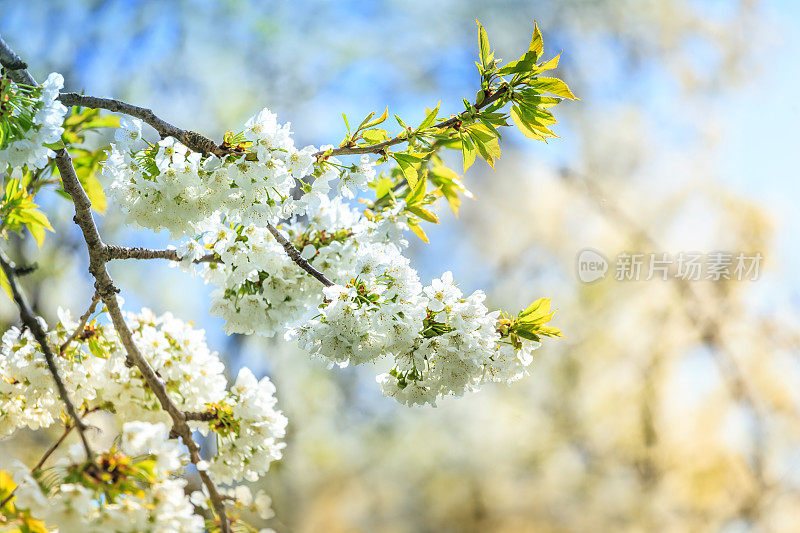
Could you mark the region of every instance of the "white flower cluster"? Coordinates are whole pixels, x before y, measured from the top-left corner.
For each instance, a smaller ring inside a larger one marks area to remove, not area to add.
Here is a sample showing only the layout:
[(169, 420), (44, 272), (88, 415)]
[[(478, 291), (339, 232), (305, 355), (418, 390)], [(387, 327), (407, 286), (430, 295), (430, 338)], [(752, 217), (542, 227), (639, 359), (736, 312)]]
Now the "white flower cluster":
[(466, 298), (454, 283), (451, 272), (445, 272), (443, 276), (424, 288), (425, 327), (415, 341), (413, 348), (395, 359), (396, 365), (390, 372), (377, 376), (383, 392), (406, 404), (434, 403), (437, 397), (447, 395), (461, 396), (465, 391), (475, 390), (485, 383), (496, 381), (511, 383), (522, 377), (532, 360), (531, 351), (539, 347), (540, 343), (525, 340), (516, 348), (498, 332), (497, 323), (500, 313), (488, 311), (484, 304), (485, 296), (482, 291), (476, 291)]
[[(221, 262), (204, 263), (199, 271), (205, 281), (217, 287), (212, 294), (211, 314), (225, 319), (225, 332), (271, 336), (287, 327), (299, 324), (315, 314), (322, 297), (318, 282), (311, 278), (292, 261), (268, 229), (251, 224), (232, 226), (217, 220), (204, 223), (199, 241), (190, 240), (178, 249), (178, 254), (183, 257), (188, 268), (194, 268), (190, 262), (208, 253), (214, 253)], [(356, 268), (357, 253), (362, 243), (393, 238), (402, 243), (402, 217), (386, 218), (379, 223), (369, 221), (337, 199), (332, 201), (323, 196), (315, 210), (309, 213), (311, 223), (307, 226), (296, 224), (286, 226), (288, 238), (296, 242), (306, 260), (335, 280), (345, 281), (351, 278)]]
[(337, 363), (359, 363), (389, 356), (395, 361), (392, 370), (377, 377), (383, 393), (407, 405), (430, 403), (435, 405), (437, 398), (447, 395), (459, 395), (493, 381), (511, 382), (520, 378), (532, 360), (530, 353), (539, 343), (523, 340), (517, 348), (502, 338), (497, 327), (499, 312), (489, 312), (483, 303), (485, 296), (480, 290), (465, 298), (454, 283), (450, 271), (424, 288), (404, 258), (387, 247), (375, 249), (372, 257), (366, 256), (357, 277), (347, 286), (336, 285), (325, 289), (326, 299), (320, 307), (320, 314), (293, 333), (307, 351)]
[(276, 408), (275, 387), (267, 377), (257, 380), (249, 369), (243, 368), (239, 373), (234, 384), (223, 401), (215, 409), (219, 419), (211, 424), (217, 435), (217, 453), (211, 461), (208, 470), (215, 480), (222, 483), (230, 483), (243, 480), (256, 481), (269, 470), (270, 463), (279, 459), (286, 444), (277, 440), (285, 435), (287, 420)]
[(401, 236), (406, 222), (398, 209), (370, 219), (347, 206), (340, 198), (329, 200), (324, 198), (305, 224), (297, 223), (286, 226), (286, 236), (300, 251), (303, 257), (337, 284), (324, 289), (293, 262), (267, 229), (253, 225), (233, 227), (219, 222), (209, 226), (199, 241), (189, 241), (178, 252), (189, 261), (212, 251), (221, 262), (204, 263), (198, 268), (205, 281), (218, 286), (212, 294), (212, 313), (225, 319), (225, 331), (270, 336), (282, 329), (307, 352), (340, 366), (370, 362), (385, 358), (394, 359), (394, 370), (378, 377), (383, 393), (407, 404), (432, 403), (445, 394), (460, 395), (490, 381), (510, 382), (520, 378), (532, 360), (530, 353), (539, 343), (524, 340), (515, 347), (497, 331), (498, 312), (489, 313), (483, 303), (485, 296), (479, 291), (465, 298), (448, 273), (425, 288), (402, 251), (408, 243)]
[[(196, 267), (204, 281), (217, 287), (212, 294), (211, 314), (224, 318), (226, 332), (270, 336), (283, 332), (310, 353), (337, 365), (360, 364), (386, 358), (394, 360), (392, 371), (377, 377), (385, 394), (407, 404), (432, 403), (444, 395), (460, 395), (489, 381), (512, 381), (520, 377), (532, 360), (530, 353), (539, 343), (510, 338), (498, 328), (499, 313), (488, 313), (481, 291), (464, 298), (449, 273), (425, 288), (402, 252), (408, 243), (402, 235), (408, 228), (402, 201), (378, 213), (361, 214), (344, 203), (376, 178), (373, 164), (365, 154), (357, 165), (346, 166), (332, 158), (315, 159), (313, 146), (296, 151), (287, 125), (279, 124), (275, 115), (265, 109), (246, 123), (244, 132), (225, 138), (232, 152), (222, 159), (193, 153), (170, 137), (139, 151), (135, 143), (142, 143), (140, 122), (124, 123), (105, 167), (118, 200), (138, 224), (155, 229), (167, 228), (173, 235), (195, 236), (177, 249), (183, 267), (193, 271)], [(296, 265), (266, 226), (302, 214), (279, 229), (309, 263), (336, 284), (323, 290), (319, 283)], [(339, 176), (338, 197), (329, 200), (330, 181)], [(209, 254), (215, 259), (195, 267), (193, 261)], [(302, 193), (298, 198), (291, 193), (298, 186)]]
[[(128, 214), (131, 220), (144, 227), (155, 230), (166, 229), (175, 236), (198, 234), (207, 221), (223, 217), (228, 223), (252, 224), (262, 227), (272, 222), (316, 208), (330, 190), (330, 181), (340, 176), (340, 191), (351, 198), (357, 189), (364, 190), (375, 175), (372, 161), (366, 155), (357, 166), (347, 167), (332, 157), (318, 163), (313, 155), (318, 151), (313, 145), (296, 150), (287, 124), (278, 124), (276, 115), (265, 109), (246, 122), (244, 130), (233, 138), (236, 142), (229, 155), (220, 158), (214, 155), (206, 156), (193, 152), (170, 136), (152, 145), (142, 140), (141, 121), (124, 119), (103, 168), (104, 174), (112, 180), (111, 190), (116, 200)], [(304, 193), (298, 199), (293, 196), (296, 187)]]
[(52, 72), (41, 86), (32, 88), (18, 85), (8, 78), (0, 78), (0, 173), (12, 168), (28, 167), (28, 169), (43, 168), (55, 154), (47, 145), (58, 142), (64, 130), (62, 126), (67, 109), (57, 98), (64, 81), (62, 75)]
[[(275, 389), (266, 377), (257, 382), (248, 369), (242, 369), (234, 387), (227, 391), (223, 363), (206, 345), (203, 332), (167, 314), (158, 317), (146, 309), (139, 314), (126, 316), (137, 347), (162, 379), (173, 402), (183, 411), (220, 414), (207, 420), (189, 422), (191, 426), (205, 433), (214, 432), (218, 439), (217, 453), (211, 460), (212, 468), (221, 473), (227, 482), (253, 479), (266, 472), (270, 462), (280, 458), (284, 444), (278, 441), (285, 435), (286, 419), (276, 408)], [(143, 380), (137, 368), (126, 365), (126, 355), (113, 329), (92, 323), (55, 362), (75, 405), (84, 410), (101, 409), (113, 412), (122, 420), (170, 423), (170, 419)], [(15, 327), (3, 334), (0, 352), (0, 435), (7, 435), (22, 427), (36, 429), (51, 426), (63, 413), (63, 406), (38, 345), (29, 332), (22, 334)], [(77, 325), (66, 313), (60, 312), (61, 321), (49, 335), (52, 346), (60, 346)]]
[(402, 256), (398, 248), (391, 244), (364, 243), (356, 259), (356, 268), (351, 272), (352, 278), (344, 285), (334, 285), (323, 290), (325, 299), (319, 307), (319, 314), (289, 335), (298, 339), (301, 347), (313, 354), (330, 360), (341, 365), (365, 363), (387, 356), (398, 356), (409, 352), (422, 329), (425, 316), (425, 307), (421, 298), (422, 286), (415, 270), (410, 267), (408, 259)]
[[(292, 262), (283, 249), (266, 228), (249, 225), (234, 229), (224, 224), (218, 224), (204, 233), (202, 239), (203, 245), (193, 244), (194, 253), (187, 256), (190, 260), (208, 251), (214, 252), (223, 262), (205, 264), (201, 269), (201, 275), (205, 281), (218, 287), (212, 294), (211, 314), (224, 318), (226, 333), (261, 334), (270, 337), (285, 324), (299, 320), (314, 302), (319, 302), (319, 291), (315, 280), (310, 278)], [(187, 253), (185, 246), (178, 253)]]
[[(218, 488), (219, 493), (226, 497), (228, 501), (227, 506), (229, 510), (233, 507), (236, 511), (244, 511), (257, 514), (261, 519), (266, 520), (276, 516), (272, 507), (272, 499), (262, 490), (258, 490), (254, 496), (248, 485), (238, 485), (238, 486), (227, 488)], [(213, 508), (205, 487), (203, 485), (203, 489), (193, 492), (190, 497), (190, 500), (195, 507), (211, 512)], [(276, 533), (271, 529), (261, 529), (258, 533)]]
[(81, 445), (72, 446), (68, 457), (62, 458), (53, 468), (50, 476), (57, 476), (57, 482), (49, 482), (50, 488), (45, 490), (23, 465), (19, 465), (14, 476), (17, 486), (14, 503), (17, 508), (24, 509), (51, 529), (57, 527), (59, 531), (108, 532), (200, 532), (204, 530), (204, 519), (196, 513), (185, 492), (186, 480), (173, 475), (183, 466), (178, 442), (169, 439), (167, 425), (133, 422), (123, 424), (120, 449), (100, 454), (93, 462), (86, 462)]

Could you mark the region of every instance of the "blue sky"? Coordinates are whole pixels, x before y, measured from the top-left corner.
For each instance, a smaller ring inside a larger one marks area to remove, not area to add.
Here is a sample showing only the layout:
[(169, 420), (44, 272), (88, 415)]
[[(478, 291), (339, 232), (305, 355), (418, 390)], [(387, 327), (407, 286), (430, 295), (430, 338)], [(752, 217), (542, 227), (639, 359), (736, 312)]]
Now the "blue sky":
[(798, 251), (800, 231), (800, 157), (800, 44), (800, 2), (781, 0), (766, 3), (770, 26), (764, 43), (753, 44), (761, 49), (760, 69), (751, 72), (745, 85), (720, 103), (720, 115), (722, 119), (722, 136), (717, 154), (720, 171), (720, 179), (742, 194), (753, 198), (768, 207), (777, 225), (776, 243), (780, 261), (771, 265), (780, 269), (775, 274), (783, 279), (784, 287), (788, 286), (796, 305), (800, 284), (800, 255)]

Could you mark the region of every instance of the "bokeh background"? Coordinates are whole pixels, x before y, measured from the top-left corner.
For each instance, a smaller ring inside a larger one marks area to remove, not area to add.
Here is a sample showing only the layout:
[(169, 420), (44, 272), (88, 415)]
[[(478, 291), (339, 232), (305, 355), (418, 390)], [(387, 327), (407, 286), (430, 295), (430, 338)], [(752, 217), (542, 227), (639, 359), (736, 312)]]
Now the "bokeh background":
[[(515, 59), (527, 45), (536, 18), (543, 31), (546, 55), (564, 51), (559, 72), (582, 100), (558, 106), (557, 138), (545, 146), (508, 131), (496, 172), (478, 163), (464, 177), (477, 199), (464, 203), (459, 219), (445, 213), (441, 226), (427, 228), (432, 244), (413, 243), (412, 256), (425, 282), (450, 268), (465, 291), (485, 288), (492, 306), (514, 310), (543, 295), (559, 306), (556, 322), (569, 338), (540, 348), (530, 376), (510, 387), (497, 386), (429, 408), (405, 408), (379, 396), (372, 368), (329, 369), (284, 342), (224, 335), (219, 320), (208, 317), (208, 287), (161, 262), (111, 265), (128, 307), (169, 311), (206, 329), (209, 343), (229, 360), (233, 375), (243, 364), (277, 382), (279, 401), (290, 420), (287, 453), (262, 484), (272, 496), (277, 516), (265, 524), (279, 531), (459, 532), (464, 531), (800, 531), (800, 420), (798, 199), (800, 4), (789, 0), (479, 0), (300, 0), (292, 1), (0, 0), (0, 33), (41, 79), (52, 70), (65, 74), (67, 89), (118, 98), (151, 108), (166, 120), (217, 138), (266, 105), (292, 124), (298, 145), (337, 143), (343, 135), (342, 111), (355, 118), (386, 107), (413, 122), (440, 99), (445, 113), (455, 112), (476, 91), (476, 17), (484, 24), (500, 58)], [(660, 281), (580, 283), (576, 275), (576, 255), (588, 246), (613, 259), (619, 252), (759, 251), (764, 257), (758, 281), (698, 282)], [(13, 255), (22, 262), (37, 260), (41, 268), (24, 282), (39, 311), (52, 320), (59, 305), (82, 313), (91, 297), (83, 243), (71, 225), (71, 205), (46, 191), (39, 196), (56, 228), (39, 252), (31, 242), (12, 239)], [(99, 223), (107, 242), (165, 247), (166, 237), (124, 227), (113, 205)], [(47, 434), (0, 442), (0, 462), (36, 456), (51, 442)], [(17, 320), (8, 300), (0, 302), (2, 328)]]

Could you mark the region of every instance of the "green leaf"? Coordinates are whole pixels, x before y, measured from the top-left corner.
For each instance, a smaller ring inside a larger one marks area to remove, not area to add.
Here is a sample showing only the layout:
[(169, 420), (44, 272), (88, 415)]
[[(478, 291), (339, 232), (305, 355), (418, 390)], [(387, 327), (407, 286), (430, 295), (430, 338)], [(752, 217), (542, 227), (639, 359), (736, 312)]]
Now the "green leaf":
[(451, 169), (441, 164), (430, 169), (428, 175), (432, 183), (438, 187), (440, 192), (445, 198), (457, 218), (461, 203), (460, 193), (472, 198), (474, 196), (464, 186), (458, 174)]
[(425, 221), (437, 224), (439, 223), (439, 219), (437, 214), (429, 210), (422, 207), (416, 206), (408, 207), (408, 211), (416, 215)]
[(535, 26), (533, 35), (529, 47), (529, 51), (535, 53), (537, 61), (543, 52), (543, 38), (537, 23), (535, 20)]
[(540, 342), (540, 337), (534, 332), (523, 329), (515, 329), (514, 334), (531, 341)]
[(347, 116), (346, 115), (345, 113), (342, 113), (342, 116), (348, 132), (349, 135), (351, 131)]
[(44, 146), (51, 149), (55, 151), (58, 150), (65, 148), (65, 145), (62, 139), (55, 143), (47, 143), (42, 146)]
[(508, 63), (497, 71), (497, 74), (502, 76), (506, 75), (522, 73), (528, 73), (535, 72), (537, 67), (536, 64), (537, 58), (535, 54), (527, 51), (519, 60)]
[(463, 162), (463, 172), (466, 172), (471, 165), (473, 164), (477, 154), (478, 153), (476, 148), (469, 135), (461, 137), (462, 142), (461, 146)]
[(408, 194), (406, 195), (405, 200), (407, 206), (413, 206), (423, 201), (425, 197), (426, 190), (427, 184), (427, 177), (422, 177)]
[(512, 333), (516, 334), (523, 338), (531, 340), (538, 341), (540, 336), (557, 337), (564, 337), (559, 328), (545, 324), (551, 320), (555, 312), (550, 310), (551, 300), (547, 298), (540, 298), (531, 304), (529, 307), (522, 311), (514, 322), (511, 329)]
[(394, 181), (389, 178), (384, 176), (379, 178), (370, 185), (375, 189), (376, 199), (380, 199), (391, 191), (394, 185)]
[(475, 124), (466, 129), (479, 153), (487, 162), (494, 169), (494, 159), (501, 156), (501, 151), (497, 136), (483, 124)]
[(539, 298), (519, 314), (518, 321), (526, 323), (531, 323), (535, 324), (548, 322), (555, 312), (550, 312), (551, 300), (548, 298)]
[(376, 128), (374, 129), (369, 129), (362, 132), (361, 134), (365, 141), (371, 144), (377, 144), (385, 141), (389, 138), (387, 130), (381, 129)]
[(370, 113), (367, 118), (364, 119), (359, 127), (359, 130), (371, 128), (383, 122), (387, 119), (388, 115), (388, 108), (387, 106), (382, 115), (376, 119), (372, 120), (368, 122), (371, 117), (374, 116), (374, 112)]
[(560, 53), (550, 60), (542, 64), (537, 67), (538, 72), (542, 72), (553, 69), (557, 67), (559, 63), (561, 53)]
[(396, 161), (411, 189), (413, 189), (416, 185), (418, 181), (420, 164), (423, 158), (421, 154), (398, 152), (390, 154)]
[(409, 219), (408, 221), (409, 227), (420, 239), (426, 243), (430, 243), (428, 236), (419, 224), (415, 219)]
[(42, 245), (45, 235), (45, 230), (54, 231), (49, 221), (43, 212), (34, 208), (19, 209), (15, 214), (20, 221), (22, 221), (33, 237), (39, 247)]
[(551, 93), (561, 97), (576, 100), (577, 98), (572, 92), (566, 83), (558, 78), (550, 77), (539, 77), (534, 79), (533, 78), (531, 85), (536, 88), (542, 91)]
[(563, 101), (561, 98), (541, 95), (536, 89), (528, 88), (519, 91), (515, 94), (514, 99), (515, 102), (537, 108), (547, 108), (555, 106)]
[(485, 30), (479, 21), (475, 19), (479, 29), (479, 47), (481, 63), (485, 69), (487, 68), (491, 61), (492, 57), (489, 44), (488, 37)]
[(435, 123), (441, 103), (441, 101), (439, 101), (436, 106), (433, 110), (429, 110), (425, 118), (418, 128), (418, 131), (423, 130), (431, 126)]
[(538, 328), (539, 333), (546, 336), (553, 337), (566, 338), (560, 329), (554, 326), (540, 325)]
[(397, 121), (399, 125), (403, 128), (404, 131), (407, 131), (409, 128), (406, 124), (399, 116), (395, 114), (396, 121)]
[(91, 129), (104, 128), (119, 127), (120, 120), (118, 116), (110, 114), (100, 115), (95, 117), (83, 124), (83, 129)]
[(512, 107), (510, 114), (513, 121), (517, 126), (518, 128), (526, 137), (537, 140), (546, 140), (546, 137), (525, 120), (523, 113), (523, 111), (516, 105)]

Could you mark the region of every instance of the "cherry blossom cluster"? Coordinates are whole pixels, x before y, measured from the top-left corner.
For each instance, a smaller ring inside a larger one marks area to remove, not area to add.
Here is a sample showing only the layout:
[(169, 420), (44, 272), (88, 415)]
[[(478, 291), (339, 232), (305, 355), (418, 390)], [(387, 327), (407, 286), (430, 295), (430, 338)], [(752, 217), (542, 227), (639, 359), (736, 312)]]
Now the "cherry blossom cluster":
[[(392, 359), (392, 370), (377, 377), (384, 394), (406, 404), (435, 403), (437, 398), (448, 395), (460, 395), (491, 381), (511, 382), (520, 378), (532, 361), (530, 354), (540, 343), (524, 339), (514, 345), (498, 329), (499, 312), (488, 312), (480, 290), (465, 298), (449, 272), (425, 288), (403, 252), (408, 243), (402, 238), (407, 225), (399, 207), (366, 217), (339, 198), (322, 198), (317, 209), (309, 213), (306, 221), (288, 224), (283, 228), (285, 235), (311, 264), (336, 284), (325, 288), (296, 265), (268, 230), (254, 225), (232, 225), (217, 221), (206, 226), (199, 240), (190, 240), (177, 250), (187, 268), (197, 268), (205, 281), (217, 287), (212, 294), (212, 313), (225, 319), (225, 331), (270, 336), (282, 331), (310, 354), (340, 366)], [(193, 267), (191, 261), (212, 252), (218, 260)]]
[[(276, 407), (275, 389), (267, 377), (257, 381), (247, 368), (242, 369), (233, 387), (228, 390), (222, 361), (206, 345), (203, 332), (167, 314), (158, 317), (148, 310), (125, 317), (138, 348), (164, 382), (169, 396), (180, 410), (208, 415), (201, 420), (191, 420), (190, 426), (206, 434), (213, 433), (217, 439), (217, 453), (201, 467), (217, 472), (226, 483), (256, 479), (267, 471), (271, 462), (281, 457), (287, 420)], [(113, 328), (92, 321), (78, 338), (70, 344), (55, 361), (75, 405), (84, 411), (103, 410), (115, 413), (119, 420), (171, 424), (171, 420), (143, 379), (137, 367), (126, 365), (126, 355)], [(7, 435), (23, 427), (37, 429), (52, 426), (63, 414), (63, 404), (55, 388), (39, 346), (29, 333), (12, 328), (3, 335), (0, 351), (0, 435)], [(48, 334), (53, 347), (61, 346), (77, 326), (68, 313), (61, 311), (59, 324)]]
[(47, 165), (49, 159), (55, 156), (54, 150), (47, 146), (59, 142), (64, 131), (62, 126), (67, 109), (57, 98), (64, 82), (63, 77), (57, 73), (51, 73), (41, 86), (33, 87), (18, 84), (6, 77), (0, 75), (0, 172), (15, 168), (41, 169)]
[[(212, 294), (211, 314), (224, 318), (226, 332), (270, 336), (303, 322), (315, 314), (322, 299), (321, 286), (294, 263), (266, 227), (224, 223), (217, 219), (202, 225), (199, 239), (188, 241), (179, 247), (178, 252), (187, 268), (192, 269), (191, 261), (210, 253), (214, 253), (220, 262), (204, 263), (198, 270), (205, 281), (217, 287)], [(301, 250), (302, 257), (336, 281), (346, 281), (353, 276), (358, 255), (367, 243), (392, 239), (403, 244), (402, 234), (403, 216), (386, 213), (379, 222), (368, 220), (339, 199), (329, 200), (326, 195), (320, 199), (315, 210), (309, 211), (308, 224), (295, 223), (285, 225), (286, 236)]]
[(15, 507), (25, 511), (50, 528), (57, 527), (59, 531), (114, 532), (200, 532), (204, 530), (204, 519), (194, 511), (194, 507), (185, 493), (186, 480), (176, 476), (185, 465), (178, 443), (168, 438), (169, 429), (166, 425), (140, 422), (127, 422), (122, 427), (119, 449), (113, 448), (87, 461), (79, 444), (70, 448), (69, 454), (58, 461), (45, 477), (32, 475), (25, 466), (19, 463), (13, 476), (17, 485), (15, 493)]
[(330, 182), (339, 177), (338, 190), (347, 197), (353, 197), (358, 190), (365, 190), (367, 183), (375, 177), (374, 165), (366, 155), (357, 165), (345, 166), (331, 156), (319, 161), (313, 156), (318, 151), (313, 145), (297, 150), (290, 135), (290, 124), (279, 124), (275, 114), (265, 109), (247, 121), (242, 131), (225, 139), (229, 154), (221, 158), (192, 151), (172, 137), (167, 137), (153, 145), (142, 138), (142, 123), (137, 119), (123, 119), (103, 169), (104, 175), (111, 179), (112, 194), (132, 221), (146, 228), (156, 230), (167, 229), (173, 236), (194, 235), (210, 219), (222, 217), (229, 223), (265, 225), (293, 215), (302, 214), (318, 205), (330, 190)]

